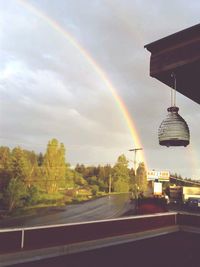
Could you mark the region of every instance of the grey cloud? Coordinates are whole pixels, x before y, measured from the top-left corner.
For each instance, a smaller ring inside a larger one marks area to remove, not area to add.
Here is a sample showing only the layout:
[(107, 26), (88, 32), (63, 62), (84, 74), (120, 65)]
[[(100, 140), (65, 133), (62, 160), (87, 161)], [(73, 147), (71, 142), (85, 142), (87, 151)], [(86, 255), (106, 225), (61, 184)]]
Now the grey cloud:
[[(0, 89), (1, 143), (13, 146), (17, 143), (38, 151), (44, 150), (48, 139), (56, 137), (65, 144), (68, 149), (68, 159), (74, 163), (79, 162), (105, 162), (114, 161), (120, 153), (126, 153), (130, 146), (134, 145), (123, 116), (113, 99), (112, 95), (105, 82), (85, 55), (70, 42), (70, 38), (61, 34), (50, 26), (45, 20), (38, 17), (22, 5), (11, 1), (2, 1), (0, 12)], [(170, 100), (170, 89), (159, 82), (149, 77), (149, 53), (143, 49), (143, 45), (194, 24), (199, 21), (199, 1), (194, 0), (189, 5), (187, 1), (175, 0), (172, 5), (169, 1), (132, 1), (106, 0), (84, 1), (78, 0), (56, 1), (29, 1), (39, 10), (60, 24), (89, 53), (111, 81), (117, 92), (124, 102), (135, 123), (149, 164), (149, 168), (168, 169), (190, 176), (200, 174), (197, 167), (193, 169), (191, 163), (188, 159), (188, 150), (179, 150), (167, 149), (159, 147), (157, 139), (157, 128), (166, 115)], [(178, 106), (180, 106), (180, 113), (188, 122), (190, 126), (194, 146), (199, 147), (200, 143), (198, 135), (199, 106), (182, 96), (178, 96)], [(199, 154), (196, 150), (196, 157), (198, 162)]]

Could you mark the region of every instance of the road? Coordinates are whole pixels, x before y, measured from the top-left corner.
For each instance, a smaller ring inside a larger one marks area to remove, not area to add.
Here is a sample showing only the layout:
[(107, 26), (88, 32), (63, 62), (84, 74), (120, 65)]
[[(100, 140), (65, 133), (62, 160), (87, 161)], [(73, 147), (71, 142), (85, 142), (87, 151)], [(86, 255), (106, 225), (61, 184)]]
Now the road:
[(196, 207), (188, 207), (183, 205), (177, 204), (169, 204), (168, 207), (169, 211), (176, 212), (187, 213), (196, 214), (200, 214), (200, 208)]
[(28, 217), (18, 218), (11, 220), (0, 221), (0, 227), (3, 228), (12, 227), (10, 228), (17, 227), (29, 227), (42, 225), (61, 224), (79, 222), (96, 220), (116, 218), (121, 216), (132, 208), (131, 206), (129, 194), (121, 194), (119, 195), (113, 195), (100, 198), (93, 200), (80, 204), (68, 205), (60, 210), (54, 209), (50, 210), (49, 214), (45, 215), (39, 215), (36, 217)]

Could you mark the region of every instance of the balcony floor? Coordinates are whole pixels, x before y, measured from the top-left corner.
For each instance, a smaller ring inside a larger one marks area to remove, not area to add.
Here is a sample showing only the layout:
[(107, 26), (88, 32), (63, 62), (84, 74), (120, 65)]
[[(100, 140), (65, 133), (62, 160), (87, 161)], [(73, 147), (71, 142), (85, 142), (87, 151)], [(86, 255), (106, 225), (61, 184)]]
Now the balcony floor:
[(63, 267), (67, 266), (71, 267), (86, 266), (88, 267), (109, 266), (117, 267), (116, 266), (130, 267), (137, 266), (139, 267), (144, 266), (157, 267), (155, 266), (164, 267), (171, 267), (175, 266), (182, 267), (193, 267), (199, 266), (200, 260), (199, 250), (200, 242), (200, 234), (184, 232), (178, 232), (155, 237), (137, 241), (121, 245), (117, 245), (110, 247), (93, 250), (76, 254), (43, 260), (37, 262), (14, 265), (12, 266), (23, 267), (27, 266), (32, 267)]

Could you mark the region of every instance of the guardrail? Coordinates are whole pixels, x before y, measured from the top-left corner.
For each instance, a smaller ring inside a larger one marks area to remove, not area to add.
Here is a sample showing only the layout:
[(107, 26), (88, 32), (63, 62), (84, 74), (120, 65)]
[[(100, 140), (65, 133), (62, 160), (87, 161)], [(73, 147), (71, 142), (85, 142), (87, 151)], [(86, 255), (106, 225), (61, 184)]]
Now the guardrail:
[(120, 218), (118, 219), (105, 220), (77, 223), (34, 227), (30, 227), (10, 229), (4, 229), (0, 230), (0, 252), (1, 254), (9, 252), (27, 250), (37, 249), (70, 244), (87, 241), (96, 240), (109, 237), (126, 235), (127, 234), (138, 233), (144, 231), (152, 230), (164, 227), (172, 226), (177, 224), (177, 213), (172, 212), (170, 213), (164, 213), (140, 216)]
[(177, 224), (181, 226), (186, 226), (191, 227), (200, 228), (200, 214), (195, 214), (183, 213), (179, 213), (177, 217)]

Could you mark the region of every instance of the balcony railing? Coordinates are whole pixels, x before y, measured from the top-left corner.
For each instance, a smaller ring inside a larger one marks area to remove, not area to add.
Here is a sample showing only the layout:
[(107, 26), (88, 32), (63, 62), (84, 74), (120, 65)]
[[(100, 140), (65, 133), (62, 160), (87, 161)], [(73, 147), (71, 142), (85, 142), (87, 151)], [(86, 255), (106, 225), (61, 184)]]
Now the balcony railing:
[(200, 215), (182, 214), (173, 212), (169, 212), (165, 213), (130, 217), (106, 220), (78, 223), (33, 227), (29, 227), (10, 229), (4, 229), (0, 230), (0, 266), (5, 266), (4, 264), (24, 262), (25, 261), (33, 260), (38, 257), (43, 258), (55, 257), (61, 255), (65, 255), (82, 251), (125, 243), (165, 234), (181, 231), (200, 231)]

